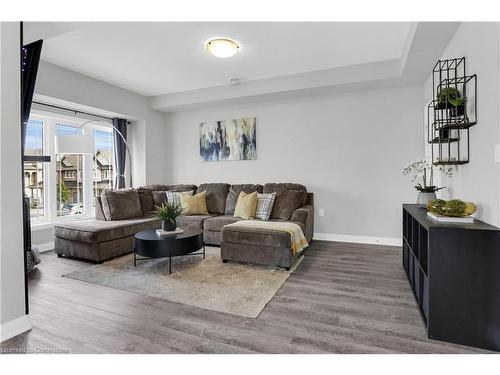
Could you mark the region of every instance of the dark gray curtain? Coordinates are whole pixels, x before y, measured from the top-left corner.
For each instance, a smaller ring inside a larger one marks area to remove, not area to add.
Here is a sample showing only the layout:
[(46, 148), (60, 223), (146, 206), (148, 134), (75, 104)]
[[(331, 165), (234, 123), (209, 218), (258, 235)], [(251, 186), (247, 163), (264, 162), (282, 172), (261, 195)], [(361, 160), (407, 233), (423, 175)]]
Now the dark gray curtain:
[[(116, 175), (114, 183), (114, 188), (117, 189), (125, 187), (125, 179), (124, 175), (126, 162), (126, 152), (127, 150), (125, 141), (127, 137), (127, 120), (125, 119), (113, 118), (113, 125), (116, 129), (113, 129), (114, 147), (115, 153), (114, 157), (115, 165), (115, 173)], [(122, 136), (116, 131), (117, 130), (120, 132)]]

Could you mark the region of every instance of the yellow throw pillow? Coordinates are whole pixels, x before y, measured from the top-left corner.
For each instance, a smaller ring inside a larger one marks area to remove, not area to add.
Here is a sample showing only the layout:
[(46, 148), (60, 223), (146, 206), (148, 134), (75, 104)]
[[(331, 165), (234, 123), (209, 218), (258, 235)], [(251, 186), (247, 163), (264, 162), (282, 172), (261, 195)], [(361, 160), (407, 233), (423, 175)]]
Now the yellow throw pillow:
[(242, 191), (241, 191), (238, 197), (237, 203), (236, 204), (234, 213), (234, 217), (239, 217), (245, 219), (251, 219), (255, 218), (257, 206), (258, 199), (257, 198), (257, 192), (255, 192), (248, 194)]
[(198, 194), (192, 196), (185, 192), (180, 192), (179, 194), (181, 205), (183, 209), (183, 215), (208, 215), (208, 212), (206, 204), (206, 193), (205, 191)]

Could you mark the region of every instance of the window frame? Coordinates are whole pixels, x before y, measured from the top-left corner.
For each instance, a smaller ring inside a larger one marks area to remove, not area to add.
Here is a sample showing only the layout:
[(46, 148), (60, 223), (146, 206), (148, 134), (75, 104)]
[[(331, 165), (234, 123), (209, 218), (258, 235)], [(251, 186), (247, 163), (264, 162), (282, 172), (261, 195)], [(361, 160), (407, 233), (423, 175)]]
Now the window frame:
[[(95, 182), (93, 176), (95, 166), (94, 155), (88, 154), (82, 157), (83, 165), (81, 165), (83, 197), (82, 195), (83, 213), (78, 215), (58, 216), (57, 198), (56, 194), (57, 190), (57, 168), (58, 156), (55, 152), (55, 144), (56, 126), (59, 125), (71, 126), (77, 128), (90, 119), (65, 115), (33, 109), (30, 115), (30, 120), (41, 121), (43, 124), (43, 146), (44, 154), (51, 157), (51, 161), (47, 163), (43, 163), (43, 195), (44, 199), (43, 218), (31, 218), (32, 230), (48, 228), (52, 223), (95, 218), (94, 193)], [(93, 129), (112, 133), (112, 127), (94, 123), (85, 125), (82, 129), (82, 135), (89, 135), (93, 136)], [(110, 160), (112, 167), (111, 179), (114, 180), (115, 171), (114, 166), (114, 145), (112, 145)]]

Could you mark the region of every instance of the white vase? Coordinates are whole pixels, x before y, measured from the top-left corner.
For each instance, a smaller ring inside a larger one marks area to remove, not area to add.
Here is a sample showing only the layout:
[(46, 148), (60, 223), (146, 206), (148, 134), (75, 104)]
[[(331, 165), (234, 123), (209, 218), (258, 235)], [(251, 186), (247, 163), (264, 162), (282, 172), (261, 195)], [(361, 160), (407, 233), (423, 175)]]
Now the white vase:
[(437, 199), (436, 193), (434, 192), (430, 193), (426, 192), (419, 192), (417, 198), (417, 204), (419, 205), (426, 206), (428, 202), (433, 201), (431, 200)]

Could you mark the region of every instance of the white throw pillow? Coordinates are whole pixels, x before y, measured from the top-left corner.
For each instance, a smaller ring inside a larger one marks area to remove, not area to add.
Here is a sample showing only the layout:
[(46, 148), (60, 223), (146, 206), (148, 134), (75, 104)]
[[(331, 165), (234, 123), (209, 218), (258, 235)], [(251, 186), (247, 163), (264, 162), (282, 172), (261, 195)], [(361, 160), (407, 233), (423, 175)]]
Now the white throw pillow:
[[(167, 202), (171, 204), (180, 205), (181, 203), (180, 197), (179, 194), (181, 192), (170, 191), (166, 191), (167, 201)], [(190, 190), (190, 191), (183, 192), (191, 196), (194, 194), (194, 190)]]
[(256, 214), (255, 218), (268, 221), (271, 215), (276, 196), (276, 192), (264, 194), (258, 193), (257, 196), (257, 201), (258, 199), (257, 205)]

